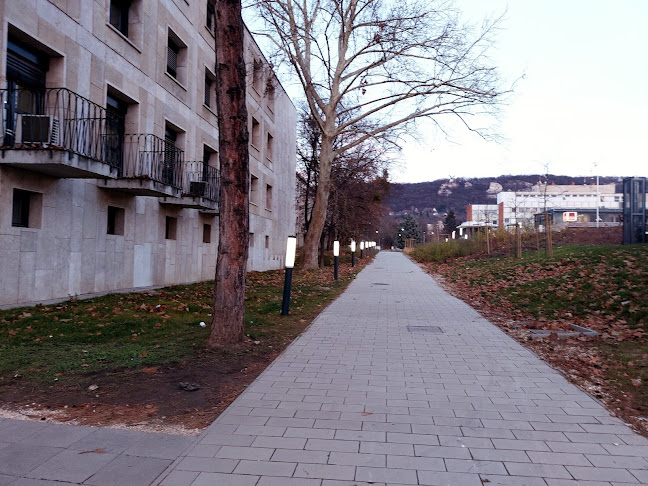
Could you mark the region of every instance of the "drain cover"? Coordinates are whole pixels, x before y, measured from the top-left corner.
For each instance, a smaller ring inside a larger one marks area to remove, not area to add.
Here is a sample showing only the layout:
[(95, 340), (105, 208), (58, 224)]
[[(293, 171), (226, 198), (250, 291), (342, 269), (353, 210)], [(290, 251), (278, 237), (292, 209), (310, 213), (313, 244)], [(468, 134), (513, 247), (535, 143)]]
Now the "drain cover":
[(372, 283), (372, 285), (377, 285), (386, 286), (391, 284), (385, 283)]
[(407, 326), (408, 333), (409, 332), (416, 332), (437, 333), (443, 333), (443, 330), (438, 326)]

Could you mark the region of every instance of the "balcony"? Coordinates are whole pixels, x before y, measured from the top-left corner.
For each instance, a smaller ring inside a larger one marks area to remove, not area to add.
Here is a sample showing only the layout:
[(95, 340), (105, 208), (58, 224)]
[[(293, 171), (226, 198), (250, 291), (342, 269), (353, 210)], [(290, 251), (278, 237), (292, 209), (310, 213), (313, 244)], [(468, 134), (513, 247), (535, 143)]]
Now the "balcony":
[(105, 137), (106, 158), (120, 168), (116, 179), (100, 181), (99, 187), (142, 196), (172, 197), (176, 198), (181, 195), (183, 184), (183, 151), (175, 147), (166, 140), (151, 134), (129, 134), (122, 138), (117, 135)]
[(114, 178), (118, 176), (118, 166), (105, 158), (106, 109), (65, 88), (36, 90), (18, 89), (0, 89), (0, 164), (25, 169), (60, 178)]
[(188, 161), (184, 163), (184, 179), (180, 197), (174, 198), (170, 198), (166, 197), (160, 200), (160, 203), (188, 208), (195, 208), (207, 213), (217, 213), (218, 209), (219, 186), (220, 182), (218, 169), (207, 164), (202, 161)]

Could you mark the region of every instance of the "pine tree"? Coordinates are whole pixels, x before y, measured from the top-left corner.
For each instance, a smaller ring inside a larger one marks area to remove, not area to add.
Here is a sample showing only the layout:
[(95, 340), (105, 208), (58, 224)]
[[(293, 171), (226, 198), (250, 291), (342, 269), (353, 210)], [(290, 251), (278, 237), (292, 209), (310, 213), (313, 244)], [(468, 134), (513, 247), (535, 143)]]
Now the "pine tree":
[(446, 234), (452, 234), (453, 231), (455, 231), (458, 225), (457, 219), (456, 219), (454, 211), (451, 210), (447, 215), (444, 222), (444, 230)]
[(420, 230), (417, 222), (413, 215), (407, 214), (405, 217), (403, 222), (399, 225), (398, 229), (398, 233), (396, 239), (396, 246), (400, 248), (405, 248), (405, 240), (412, 238), (416, 239), (418, 241), (420, 238)]

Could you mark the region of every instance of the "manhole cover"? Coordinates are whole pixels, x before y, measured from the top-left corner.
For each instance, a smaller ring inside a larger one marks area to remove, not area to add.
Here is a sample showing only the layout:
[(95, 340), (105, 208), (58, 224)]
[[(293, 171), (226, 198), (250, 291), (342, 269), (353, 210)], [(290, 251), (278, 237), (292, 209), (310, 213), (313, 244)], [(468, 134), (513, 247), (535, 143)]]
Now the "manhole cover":
[(391, 284), (385, 283), (372, 283), (372, 285), (379, 285), (386, 286)]
[(443, 330), (438, 326), (407, 326), (408, 333), (409, 332), (417, 332), (438, 333), (443, 333)]

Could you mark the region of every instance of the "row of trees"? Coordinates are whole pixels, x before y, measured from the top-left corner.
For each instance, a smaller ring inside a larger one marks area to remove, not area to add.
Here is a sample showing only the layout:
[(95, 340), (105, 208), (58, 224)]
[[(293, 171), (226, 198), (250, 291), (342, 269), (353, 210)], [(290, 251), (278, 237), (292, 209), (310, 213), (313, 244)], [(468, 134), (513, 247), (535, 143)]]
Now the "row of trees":
[[(312, 206), (307, 213), (308, 225), (304, 246), (304, 268), (318, 267), (318, 249), (327, 223), (340, 233), (340, 218), (328, 218), (329, 199), (336, 194), (334, 183), (336, 172), (343, 174), (346, 157), (358, 160), (357, 151), (396, 144), (402, 134), (407, 133), (418, 119), (427, 118), (443, 130), (443, 119), (451, 117), (487, 138), (487, 133), (471, 125), (471, 118), (483, 112), (493, 112), (506, 92), (499, 86), (498, 75), (486, 54), (498, 21), (486, 21), (480, 29), (461, 23), (458, 12), (448, 0), (409, 0), (403, 3), (384, 0), (260, 0), (254, 4), (265, 26), (260, 33), (274, 45), (273, 59), (286, 64), (301, 85), (313, 129), (319, 132), (316, 150), (317, 172), (315, 186), (306, 185), (315, 191)], [(248, 238), (248, 190), (249, 182), (247, 114), (245, 104), (245, 72), (241, 0), (215, 0), (216, 63), (221, 175), (219, 231), (220, 235), (216, 269), (214, 309), (209, 344), (214, 347), (243, 337), (243, 317)], [(342, 200), (333, 205), (340, 212), (347, 201)]]

